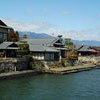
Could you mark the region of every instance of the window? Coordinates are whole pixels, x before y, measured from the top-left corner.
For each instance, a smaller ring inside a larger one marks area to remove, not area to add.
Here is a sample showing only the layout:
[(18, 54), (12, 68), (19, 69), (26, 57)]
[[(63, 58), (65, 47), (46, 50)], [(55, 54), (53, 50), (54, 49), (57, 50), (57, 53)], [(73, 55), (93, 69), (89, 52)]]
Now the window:
[(7, 33), (1, 32), (0, 33), (0, 42), (6, 41), (7, 39)]
[(7, 34), (5, 32), (3, 35), (3, 41), (6, 41), (7, 39)]
[(2, 33), (0, 33), (0, 42), (2, 42)]

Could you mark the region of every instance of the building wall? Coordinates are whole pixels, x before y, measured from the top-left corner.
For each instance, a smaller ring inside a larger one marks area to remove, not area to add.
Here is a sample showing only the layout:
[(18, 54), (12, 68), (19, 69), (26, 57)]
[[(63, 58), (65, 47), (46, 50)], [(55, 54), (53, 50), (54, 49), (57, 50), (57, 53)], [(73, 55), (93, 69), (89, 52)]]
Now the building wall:
[(54, 53), (45, 53), (44, 59), (47, 60), (51, 60), (49, 61), (54, 60), (55, 60), (54, 57)]
[(3, 41), (8, 41), (8, 33), (11, 31), (15, 31), (13, 29), (9, 28), (0, 27), (0, 43), (5, 42)]
[(55, 53), (45, 52), (36, 52), (32, 53), (34, 59), (41, 60), (50, 61), (55, 60), (55, 56), (54, 58)]
[(8, 33), (8, 29), (0, 27), (0, 43), (5, 42), (3, 41), (7, 41)]
[(44, 60), (44, 53), (32, 53), (33, 58), (39, 60)]

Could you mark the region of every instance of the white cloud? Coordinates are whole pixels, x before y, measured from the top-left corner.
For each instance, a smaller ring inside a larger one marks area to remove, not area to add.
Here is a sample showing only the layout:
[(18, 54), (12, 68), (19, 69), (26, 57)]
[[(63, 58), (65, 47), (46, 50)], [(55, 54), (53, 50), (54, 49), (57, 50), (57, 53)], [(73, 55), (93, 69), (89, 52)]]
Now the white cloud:
[(62, 16), (70, 16), (72, 14), (70, 12), (64, 11), (62, 14)]
[(3, 19), (5, 18), (1, 19), (9, 26), (14, 28), (15, 30), (19, 31), (28, 32), (32, 32), (43, 33), (47, 33), (51, 35), (54, 34), (56, 37), (56, 35), (61, 33), (61, 31), (56, 28), (54, 28), (56, 27), (50, 24), (45, 22), (33, 23), (23, 23), (19, 22), (9, 19)]
[(2, 20), (9, 26), (13, 27), (15, 30), (27, 32), (29, 31), (30, 32), (45, 33), (56, 36), (60, 34), (63, 35), (64, 38), (71, 38), (77, 40), (100, 40), (100, 33), (99, 35), (100, 31), (99, 28), (97, 29), (98, 28), (94, 29), (79, 30), (65, 30), (59, 29), (56, 27), (50, 24), (45, 22), (35, 23), (25, 23), (14, 21), (15, 20), (5, 19), (3, 18)]
[(5, 19), (2, 20), (8, 25), (12, 27), (16, 30), (21, 31), (31, 31), (31, 32), (39, 30), (41, 28), (41, 24), (27, 23), (21, 23), (16, 21)]

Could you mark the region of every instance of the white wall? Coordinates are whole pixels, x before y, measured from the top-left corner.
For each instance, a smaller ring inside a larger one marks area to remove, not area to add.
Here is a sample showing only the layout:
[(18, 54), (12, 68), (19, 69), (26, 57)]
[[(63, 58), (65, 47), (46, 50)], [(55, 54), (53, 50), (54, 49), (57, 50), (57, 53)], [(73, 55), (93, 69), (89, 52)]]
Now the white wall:
[(46, 52), (47, 53), (33, 53), (33, 58), (39, 60), (54, 60), (54, 53), (50, 53)]

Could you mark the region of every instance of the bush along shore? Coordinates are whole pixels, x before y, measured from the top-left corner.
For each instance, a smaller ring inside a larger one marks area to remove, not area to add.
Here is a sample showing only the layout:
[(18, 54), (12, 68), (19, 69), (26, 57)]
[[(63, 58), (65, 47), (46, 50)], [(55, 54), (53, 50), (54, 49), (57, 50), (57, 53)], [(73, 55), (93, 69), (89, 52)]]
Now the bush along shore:
[(30, 56), (25, 56), (21, 58), (12, 58), (0, 59), (0, 79), (14, 78), (20, 76), (26, 76), (43, 73), (54, 74), (66, 74), (79, 72), (93, 69), (100, 68), (100, 57), (82, 57), (77, 60), (73, 62), (74, 61), (70, 61), (67, 59), (63, 59), (59, 62), (49, 61), (43, 61), (35, 60)]

